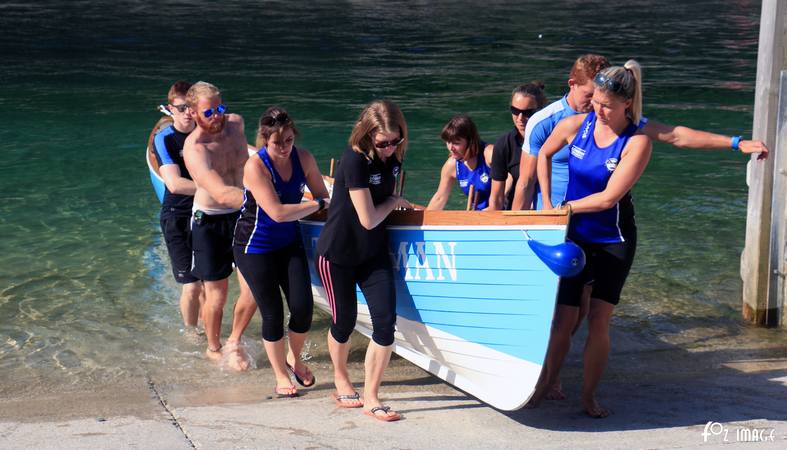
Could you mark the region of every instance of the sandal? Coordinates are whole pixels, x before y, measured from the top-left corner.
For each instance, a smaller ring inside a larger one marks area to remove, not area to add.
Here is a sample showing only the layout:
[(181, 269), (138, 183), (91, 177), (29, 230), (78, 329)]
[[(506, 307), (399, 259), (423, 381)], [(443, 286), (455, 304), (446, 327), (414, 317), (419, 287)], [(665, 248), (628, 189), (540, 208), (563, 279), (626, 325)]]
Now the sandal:
[[(363, 403), (360, 398), (360, 395), (357, 391), (352, 394), (345, 394), (341, 395), (337, 393), (333, 393), (332, 396), (337, 406), (341, 408), (358, 408), (363, 407)], [(358, 402), (356, 403), (350, 403), (352, 402)]]
[[(287, 370), (293, 375), (295, 379), (301, 386), (306, 387), (312, 387), (316, 382), (316, 378), (308, 368), (305, 369), (305, 373), (301, 374), (295, 371), (295, 367), (290, 365), (289, 363), (285, 363)], [(311, 377), (310, 379), (311, 383), (306, 383), (305, 381), (307, 377)]]
[[(378, 420), (388, 422), (399, 421), (402, 417), (398, 412), (391, 410), (391, 406), (381, 406), (383, 405), (374, 407), (369, 410), (365, 410), (363, 414), (373, 417)], [(383, 412), (383, 415), (377, 414), (379, 412)]]

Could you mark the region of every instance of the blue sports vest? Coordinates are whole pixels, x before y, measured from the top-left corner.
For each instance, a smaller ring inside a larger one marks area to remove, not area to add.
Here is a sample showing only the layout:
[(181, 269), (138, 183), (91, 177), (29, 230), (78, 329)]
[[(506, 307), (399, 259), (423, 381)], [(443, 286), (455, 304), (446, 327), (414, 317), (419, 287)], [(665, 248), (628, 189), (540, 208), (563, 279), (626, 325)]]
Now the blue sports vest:
[[(566, 194), (566, 200), (577, 200), (604, 190), (621, 157), (622, 152), (630, 137), (636, 133), (638, 127), (630, 123), (621, 135), (609, 147), (599, 148), (594, 141), (595, 113), (591, 111), (583, 122), (576, 136), (570, 145), (570, 154), (568, 162), (569, 178)], [(621, 228), (621, 223), (633, 221), (633, 208), (625, 207), (621, 209), (621, 202), (630, 202), (630, 194), (628, 193), (617, 204), (608, 210), (591, 213), (577, 214), (572, 217), (568, 235), (573, 240), (589, 243), (617, 243), (625, 241)]]
[[(298, 221), (282, 222), (277, 222), (270, 218), (255, 200), (250, 190), (244, 188), (244, 202), (239, 219), (236, 225), (234, 245), (243, 247), (244, 253), (251, 254), (271, 252), (288, 246), (296, 239), (300, 239)], [(264, 146), (257, 154), (271, 173), (274, 187), (281, 203), (286, 204), (297, 204), (301, 202), (306, 184), (306, 179), (297, 154), (297, 149), (293, 147), (290, 158), (292, 163), (293, 171), (289, 181), (283, 181), (273, 165)]]
[(491, 191), (491, 183), (490, 168), (487, 164), (483, 152), (486, 145), (483, 141), (480, 144), (480, 150), (477, 156), (477, 164), (475, 169), (471, 170), (460, 160), (456, 160), (456, 176), (460, 189), (465, 195), (469, 195), (469, 188), (473, 184), (477, 199), (476, 210), (481, 210), (487, 207), (489, 198)]

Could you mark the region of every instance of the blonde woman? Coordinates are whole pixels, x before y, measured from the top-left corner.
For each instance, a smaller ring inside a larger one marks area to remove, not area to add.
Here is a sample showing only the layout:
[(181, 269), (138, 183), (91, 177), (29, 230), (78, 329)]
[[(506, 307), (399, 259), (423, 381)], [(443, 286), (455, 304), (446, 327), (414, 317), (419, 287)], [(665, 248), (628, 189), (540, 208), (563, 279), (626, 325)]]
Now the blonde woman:
[[(364, 408), (364, 413), (381, 421), (395, 421), (401, 418), (400, 414), (383, 404), (379, 397), (379, 389), (384, 371), (391, 356), (396, 316), (396, 297), (392, 264), (388, 252), (387, 235), (383, 221), (394, 209), (412, 207), (408, 201), (395, 195), (394, 190), (408, 142), (406, 121), (398, 106), (388, 101), (374, 101), (364, 108), (351, 133), (348, 147), (341, 158), (336, 174), (331, 207), (317, 245), (317, 269), (326, 292), (332, 314), (332, 321), (328, 337), (328, 347), (334, 368), (335, 402), (341, 408)], [(365, 358), (365, 380), (362, 398), (354, 389), (348, 373), (347, 362), (350, 345), (349, 339), (357, 318), (356, 283), (363, 293), (371, 315), (373, 333)]]

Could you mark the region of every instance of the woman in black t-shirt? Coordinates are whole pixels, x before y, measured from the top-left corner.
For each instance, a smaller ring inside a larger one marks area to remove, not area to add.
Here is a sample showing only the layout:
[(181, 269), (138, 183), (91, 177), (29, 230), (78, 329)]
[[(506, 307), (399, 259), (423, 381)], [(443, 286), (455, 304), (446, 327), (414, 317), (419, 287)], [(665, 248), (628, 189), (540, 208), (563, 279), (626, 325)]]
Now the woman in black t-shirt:
[[(407, 125), (399, 107), (389, 101), (374, 101), (365, 107), (354, 127), (349, 140), (349, 148), (344, 152), (336, 172), (331, 205), (328, 217), (317, 244), (317, 268), (332, 312), (332, 322), (328, 337), (328, 347), (334, 367), (335, 401), (339, 407), (353, 408), (364, 407), (364, 413), (382, 421), (394, 421), (400, 419), (400, 415), (380, 402), (378, 393), (383, 373), (388, 364), (392, 350), (396, 313), (396, 298), (392, 264), (389, 255), (384, 220), (396, 208), (411, 208), (411, 204), (393, 193), (407, 144)], [(361, 289), (368, 305), (373, 327), (372, 339), (369, 344), (365, 360), (366, 376), (362, 400), (350, 381), (347, 365), (350, 344), (349, 339), (357, 318), (356, 283)]]

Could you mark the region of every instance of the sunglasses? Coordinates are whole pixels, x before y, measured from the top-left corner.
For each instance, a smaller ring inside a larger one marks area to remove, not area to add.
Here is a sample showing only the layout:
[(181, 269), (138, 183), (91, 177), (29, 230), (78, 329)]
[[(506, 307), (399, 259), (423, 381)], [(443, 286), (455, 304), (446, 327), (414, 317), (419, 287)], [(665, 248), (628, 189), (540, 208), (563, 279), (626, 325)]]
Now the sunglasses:
[(520, 114), (524, 115), (524, 117), (528, 118), (532, 116), (534, 113), (538, 111), (538, 109), (536, 108), (524, 109), (520, 109), (513, 106), (510, 106), (510, 111), (512, 115), (519, 116)]
[(399, 138), (399, 139), (388, 141), (378, 142), (374, 142), (374, 146), (378, 149), (384, 149), (388, 148), (392, 146), (397, 146), (403, 143), (404, 139), (405, 138)]
[(623, 83), (612, 79), (601, 73), (598, 73), (594, 79), (594, 83), (599, 87), (603, 88), (608, 91), (614, 93), (622, 93), (624, 89)]
[(222, 103), (215, 108), (210, 108), (203, 111), (203, 114), (205, 118), (209, 118), (213, 116), (215, 114), (224, 114), (226, 110), (226, 108)]
[(188, 105), (184, 103), (184, 104), (175, 105), (173, 104), (168, 105), (170, 106), (177, 110), (178, 112), (183, 113), (187, 110), (188, 106)]
[(260, 120), (260, 124), (264, 126), (271, 127), (277, 125), (288, 125), (291, 121), (287, 113), (280, 112), (274, 116), (265, 116)]

